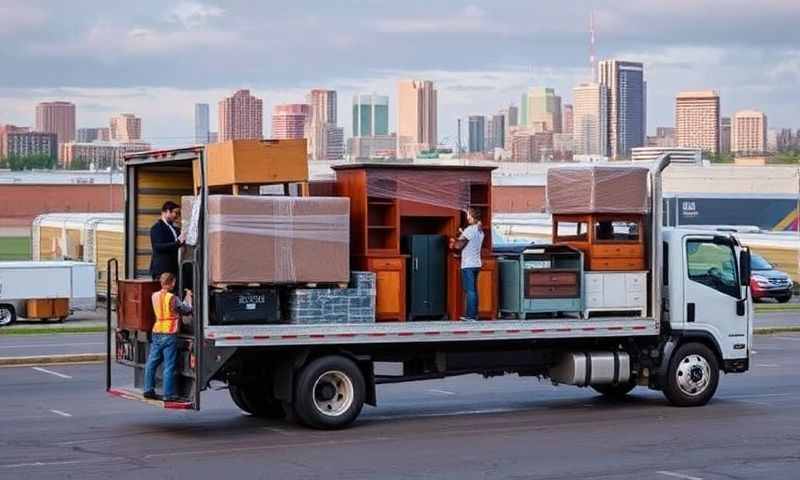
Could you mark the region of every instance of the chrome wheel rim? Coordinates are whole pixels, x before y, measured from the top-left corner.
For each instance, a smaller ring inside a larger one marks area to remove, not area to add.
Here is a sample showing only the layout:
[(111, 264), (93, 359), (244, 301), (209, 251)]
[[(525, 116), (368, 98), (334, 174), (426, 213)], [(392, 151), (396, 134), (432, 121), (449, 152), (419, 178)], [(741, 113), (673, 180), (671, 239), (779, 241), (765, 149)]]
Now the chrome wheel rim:
[(10, 310), (10, 309), (4, 307), (0, 307), (0, 326), (4, 326), (10, 324), (12, 319), (12, 314)]
[(339, 416), (348, 410), (354, 402), (354, 390), (352, 382), (348, 376), (340, 371), (332, 370), (321, 374), (314, 384), (313, 391), (314, 407), (322, 414), (328, 416)]
[(711, 378), (711, 368), (709, 363), (703, 356), (696, 354), (691, 354), (683, 358), (680, 362), (676, 371), (676, 383), (683, 394), (691, 397), (695, 397), (703, 394), (709, 386)]

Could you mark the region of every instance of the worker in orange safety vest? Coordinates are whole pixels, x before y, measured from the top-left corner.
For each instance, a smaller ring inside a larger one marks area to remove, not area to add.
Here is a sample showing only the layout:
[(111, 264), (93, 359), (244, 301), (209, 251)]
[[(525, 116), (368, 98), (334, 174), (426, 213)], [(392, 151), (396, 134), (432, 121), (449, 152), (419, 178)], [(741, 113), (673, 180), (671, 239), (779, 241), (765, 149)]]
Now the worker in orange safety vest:
[(168, 401), (176, 401), (177, 397), (175, 389), (175, 372), (177, 365), (177, 335), (182, 315), (188, 315), (192, 313), (192, 292), (188, 290), (183, 301), (171, 292), (175, 288), (176, 280), (175, 275), (169, 272), (165, 272), (160, 275), (161, 290), (153, 294), (152, 299), (156, 320), (152, 330), (152, 335), (149, 352), (145, 368), (145, 383), (143, 397), (150, 399), (159, 399), (155, 391), (155, 374), (158, 367), (163, 362), (163, 400)]

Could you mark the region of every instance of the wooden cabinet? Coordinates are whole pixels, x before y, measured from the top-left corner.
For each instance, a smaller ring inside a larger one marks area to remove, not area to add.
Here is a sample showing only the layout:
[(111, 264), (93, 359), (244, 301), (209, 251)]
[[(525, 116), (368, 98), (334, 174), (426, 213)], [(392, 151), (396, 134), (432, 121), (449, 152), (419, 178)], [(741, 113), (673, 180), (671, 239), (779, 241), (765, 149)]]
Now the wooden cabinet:
[(375, 257), (366, 259), (365, 269), (376, 273), (376, 319), (380, 321), (404, 321), (406, 316), (406, 286), (405, 257)]
[(644, 216), (639, 214), (562, 214), (553, 216), (553, 244), (565, 244), (580, 250), (584, 253), (585, 269), (592, 271), (641, 271), (647, 269), (644, 227)]
[(118, 281), (118, 302), (117, 327), (120, 329), (144, 331), (151, 331), (155, 320), (155, 316), (152, 304), (152, 294), (161, 289), (159, 281), (137, 279), (135, 280), (126, 279)]
[[(498, 306), (498, 286), (497, 263), (494, 258), (483, 258), (477, 282), (479, 302), (478, 309), (479, 319), (488, 320), (497, 318)], [(448, 290), (447, 294), (448, 304), (448, 317), (452, 320), (458, 320), (463, 316), (465, 309), (465, 297), (461, 280), (460, 256), (452, 254), (448, 259)]]

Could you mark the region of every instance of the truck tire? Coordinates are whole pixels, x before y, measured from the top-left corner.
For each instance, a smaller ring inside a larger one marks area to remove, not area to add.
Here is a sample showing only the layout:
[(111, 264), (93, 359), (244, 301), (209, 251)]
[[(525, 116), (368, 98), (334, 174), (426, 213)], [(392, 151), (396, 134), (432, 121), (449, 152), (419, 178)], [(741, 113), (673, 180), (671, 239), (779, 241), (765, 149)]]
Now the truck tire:
[(627, 382), (619, 384), (614, 384), (592, 385), (591, 387), (600, 394), (610, 399), (621, 399), (627, 396), (637, 385), (636, 381), (632, 380)]
[(365, 395), (365, 382), (362, 372), (351, 359), (341, 356), (326, 356), (314, 360), (304, 367), (296, 379), (293, 408), (297, 419), (309, 427), (320, 429), (339, 429), (350, 425), (358, 416), (363, 406)]
[(0, 327), (10, 325), (14, 323), (17, 319), (16, 311), (13, 305), (7, 304), (0, 304)]
[(285, 411), (281, 402), (271, 397), (265, 388), (249, 385), (243, 386), (229, 385), (229, 391), (231, 398), (238, 408), (245, 412), (257, 417), (275, 419), (280, 419), (285, 418)]
[(714, 395), (718, 386), (720, 371), (716, 355), (705, 345), (698, 343), (686, 343), (678, 348), (672, 356), (667, 373), (667, 380), (663, 392), (667, 399), (675, 406), (688, 407), (705, 405)]

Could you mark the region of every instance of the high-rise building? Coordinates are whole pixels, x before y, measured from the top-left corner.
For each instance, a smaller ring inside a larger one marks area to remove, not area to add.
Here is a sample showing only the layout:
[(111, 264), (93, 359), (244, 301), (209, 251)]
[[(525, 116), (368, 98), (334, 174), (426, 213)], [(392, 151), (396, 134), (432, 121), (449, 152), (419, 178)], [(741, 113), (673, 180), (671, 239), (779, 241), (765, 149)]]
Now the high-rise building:
[(644, 68), (642, 63), (616, 60), (605, 60), (598, 63), (598, 83), (605, 85), (609, 92), (607, 129), (609, 152), (609, 156), (614, 159), (629, 158), (631, 148), (645, 146), (646, 126), (646, 83), (644, 79)]
[(552, 159), (553, 145), (553, 140), (554, 134), (550, 131), (533, 131), (530, 127), (520, 126), (511, 127), (511, 143), (510, 147), (511, 153), (511, 161), (516, 162), (539, 162)]
[(438, 144), (437, 128), (438, 116), (438, 109), (437, 92), (432, 81), (426, 80), (403, 80), (398, 82), (397, 103), (397, 124), (398, 158), (414, 158), (422, 151), (434, 149)]
[(45, 155), (50, 156), (54, 163), (58, 156), (58, 151), (57, 134), (53, 133), (33, 132), (27, 132), (6, 133), (5, 138), (4, 147), (6, 152), (5, 157), (16, 156)]
[(676, 98), (676, 142), (678, 147), (689, 147), (698, 148), (706, 152), (718, 153), (720, 144), (720, 98), (718, 92), (711, 90), (705, 91), (690, 91), (680, 92)]
[(518, 121), (517, 125), (524, 126), (528, 124), (528, 94), (526, 93), (521, 94)]
[(58, 143), (63, 143), (75, 140), (76, 128), (76, 109), (73, 103), (61, 101), (45, 102), (39, 103), (36, 107), (36, 126), (35, 131), (39, 132), (56, 134)]
[(486, 151), (485, 140), (485, 117), (483, 116), (474, 115), (468, 117), (469, 127), (468, 152), (473, 153)]
[(519, 108), (511, 104), (507, 109), (500, 110), (504, 117), (504, 133), (503, 148), (508, 151), (511, 146), (511, 128), (519, 125)]
[(490, 148), (505, 148), (506, 124), (507, 112), (502, 110), (491, 117), (491, 126), (489, 138), (489, 144)]
[(733, 122), (731, 146), (732, 153), (755, 153), (762, 154), (767, 151), (767, 117), (763, 112), (752, 110), (743, 110), (735, 113), (733, 117)]
[(353, 95), (353, 136), (367, 136), (388, 135), (389, 129), (389, 100), (388, 96), (377, 95), (373, 94), (365, 95), (363, 94)]
[(81, 143), (90, 143), (96, 141), (110, 141), (110, 129), (107, 127), (98, 127), (94, 128), (79, 128), (77, 131), (76, 142)]
[(74, 161), (81, 160), (88, 167), (90, 166), (96, 169), (105, 169), (109, 167), (118, 168), (121, 166), (124, 155), (128, 153), (133, 153), (150, 150), (152, 145), (144, 142), (118, 142), (97, 141), (89, 143), (70, 142), (60, 146), (61, 156), (65, 167), (69, 167)]
[(562, 114), (562, 133), (569, 134), (573, 134), (574, 118), (574, 112), (573, 105), (569, 104), (564, 104)]
[(339, 160), (343, 158), (345, 146), (344, 139), (344, 133), (343, 128), (331, 123), (327, 123), (324, 127), (325, 142), (322, 150), (326, 152), (324, 160)]
[(526, 125), (531, 126), (536, 123), (543, 122), (545, 126), (545, 130), (560, 133), (562, 126), (561, 97), (556, 95), (554, 89), (550, 88), (545, 88), (536, 87), (529, 89), (527, 96), (527, 120)]
[[(337, 94), (335, 90), (319, 89), (312, 89), (307, 96), (307, 102), (310, 106), (310, 119), (308, 135), (308, 143), (309, 155), (312, 160), (324, 160), (340, 158), (344, 148), (343, 137), (341, 141), (341, 149), (337, 146), (335, 129), (337, 128)], [(329, 144), (329, 139), (335, 141)]]
[(194, 106), (194, 131), (195, 133), (194, 144), (205, 144), (209, 143), (210, 121), (209, 104), (203, 103), (196, 103)]
[(110, 129), (111, 141), (122, 142), (135, 142), (142, 139), (142, 122), (140, 118), (130, 113), (124, 113), (111, 118), (110, 123)]
[(272, 132), (271, 137), (275, 139), (297, 139), (306, 138), (310, 124), (311, 114), (311, 107), (307, 104), (282, 104), (273, 106), (272, 119)]
[(731, 153), (732, 128), (732, 122), (730, 117), (722, 117), (720, 121), (720, 153)]
[(0, 159), (4, 159), (8, 155), (7, 146), (7, 135), (15, 133), (27, 133), (31, 131), (30, 127), (20, 127), (13, 125), (7, 124), (5, 125), (0, 125)]
[(235, 92), (232, 96), (222, 99), (218, 104), (218, 141), (222, 142), (240, 139), (263, 139), (263, 103), (261, 99), (251, 95), (249, 90), (243, 89)]
[(355, 136), (348, 140), (348, 153), (352, 159), (389, 158), (395, 158), (397, 144), (396, 135)]
[(573, 88), (573, 95), (574, 102), (573, 111), (574, 116), (573, 127), (573, 150), (576, 155), (591, 155), (608, 156), (608, 146), (607, 122), (608, 114), (608, 90), (605, 84), (591, 83), (585, 83)]
[(781, 152), (788, 151), (794, 148), (795, 144), (796, 138), (793, 134), (792, 129), (784, 128), (778, 132), (777, 141), (777, 151)]

